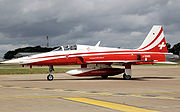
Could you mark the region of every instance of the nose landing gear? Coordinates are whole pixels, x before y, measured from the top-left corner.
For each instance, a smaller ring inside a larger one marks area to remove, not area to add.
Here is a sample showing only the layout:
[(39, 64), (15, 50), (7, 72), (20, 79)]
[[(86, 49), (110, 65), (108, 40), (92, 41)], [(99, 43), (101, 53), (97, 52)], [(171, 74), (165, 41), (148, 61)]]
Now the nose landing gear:
[(49, 68), (49, 75), (47, 76), (47, 80), (52, 81), (54, 78), (52, 74), (51, 74), (53, 70), (54, 72), (54, 69), (52, 65), (50, 65)]

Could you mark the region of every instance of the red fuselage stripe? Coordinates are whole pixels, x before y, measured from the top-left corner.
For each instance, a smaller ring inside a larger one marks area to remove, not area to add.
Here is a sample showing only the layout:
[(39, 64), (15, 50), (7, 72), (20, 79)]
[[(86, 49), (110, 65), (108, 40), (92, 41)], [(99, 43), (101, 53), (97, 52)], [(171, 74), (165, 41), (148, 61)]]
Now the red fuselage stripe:
[(51, 56), (46, 56), (34, 58), (30, 58), (29, 60), (34, 59), (36, 59), (49, 58), (62, 56), (66, 56), (69, 55), (67, 56), (76, 55), (84, 55), (93, 54), (97, 54), (97, 55), (101, 53), (110, 53), (108, 54), (115, 53), (120, 53), (127, 52), (127, 54), (136, 52), (138, 55), (138, 52), (141, 53), (143, 52), (144, 53), (147, 51), (139, 51), (132, 50), (128, 50), (126, 51), (112, 51), (98, 52), (94, 52), (82, 53), (78, 53), (72, 54), (74, 53), (70, 54), (57, 55)]

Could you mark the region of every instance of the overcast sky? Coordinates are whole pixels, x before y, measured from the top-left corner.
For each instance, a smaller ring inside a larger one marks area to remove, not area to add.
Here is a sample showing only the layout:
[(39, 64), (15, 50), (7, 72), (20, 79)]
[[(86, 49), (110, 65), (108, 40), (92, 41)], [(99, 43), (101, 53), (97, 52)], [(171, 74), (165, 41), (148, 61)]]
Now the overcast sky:
[(174, 44), (180, 41), (180, 0), (0, 0), (0, 58), (8, 51), (21, 47), (42, 45), (40, 46), (46, 46), (46, 35), (48, 35), (50, 42), (50, 46), (55, 46), (71, 44), (84, 44), (95, 45), (100, 39), (102, 42), (102, 46), (116, 47), (127, 48), (135, 48), (139, 46), (142, 42), (150, 30), (153, 25), (163, 25), (167, 42), (173, 45)]

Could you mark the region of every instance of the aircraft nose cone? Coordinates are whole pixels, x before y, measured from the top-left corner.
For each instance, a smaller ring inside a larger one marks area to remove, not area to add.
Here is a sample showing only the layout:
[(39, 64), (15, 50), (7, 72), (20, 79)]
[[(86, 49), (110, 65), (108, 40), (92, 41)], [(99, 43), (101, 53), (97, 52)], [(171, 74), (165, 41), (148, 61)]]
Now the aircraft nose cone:
[(19, 64), (19, 60), (17, 59), (11, 59), (13, 60), (9, 60), (1, 62), (0, 63), (3, 64)]

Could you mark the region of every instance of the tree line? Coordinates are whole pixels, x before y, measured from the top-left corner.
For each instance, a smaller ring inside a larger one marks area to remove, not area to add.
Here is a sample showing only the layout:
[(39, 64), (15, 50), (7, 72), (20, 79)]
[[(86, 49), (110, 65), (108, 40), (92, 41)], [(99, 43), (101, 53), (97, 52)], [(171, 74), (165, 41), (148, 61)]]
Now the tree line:
[(176, 44), (171, 48), (171, 46), (168, 42), (167, 45), (168, 52), (178, 55), (180, 55), (179, 52), (180, 54), (180, 42)]
[(57, 48), (57, 47), (50, 48), (38, 46), (34, 46), (36, 47), (28, 47), (20, 48), (10, 51), (8, 51), (8, 52), (4, 54), (4, 59), (10, 59), (15, 58), (15, 55), (19, 53), (39, 53), (48, 52), (53, 50)]

